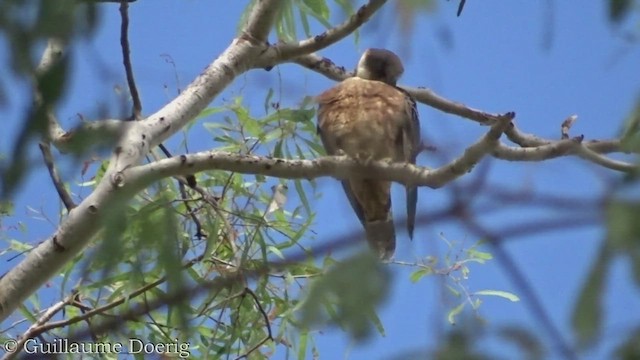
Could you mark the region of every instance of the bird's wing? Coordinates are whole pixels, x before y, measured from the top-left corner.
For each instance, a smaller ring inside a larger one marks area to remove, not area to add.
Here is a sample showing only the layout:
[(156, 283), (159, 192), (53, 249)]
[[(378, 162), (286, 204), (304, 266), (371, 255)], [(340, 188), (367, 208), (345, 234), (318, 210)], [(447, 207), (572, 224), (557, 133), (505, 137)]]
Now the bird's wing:
[[(381, 160), (405, 161), (404, 150), (404, 134), (409, 115), (406, 111), (405, 95), (394, 87), (382, 82), (365, 80), (357, 78), (350, 78), (318, 96), (318, 131), (325, 149), (330, 156), (344, 153), (354, 158)], [(388, 259), (393, 255), (395, 248), (395, 231), (391, 211), (390, 182), (386, 181), (371, 180), (366, 178), (343, 181), (342, 186), (353, 209), (365, 229), (367, 239), (372, 249), (377, 252), (381, 259)]]
[[(402, 127), (403, 140), (402, 138), (404, 160), (409, 163), (416, 164), (416, 160), (420, 150), (421, 142), (419, 117), (415, 100), (405, 91), (397, 88), (405, 94), (406, 108), (406, 120)], [(406, 186), (406, 199), (407, 221), (407, 228), (410, 238), (413, 238), (413, 234), (415, 225), (416, 208), (417, 204), (418, 194), (416, 186)]]
[[(334, 120), (327, 117), (327, 112), (323, 111), (323, 107), (332, 102), (337, 92), (336, 87), (327, 91), (318, 97), (319, 106), (318, 113), (318, 122), (317, 131), (320, 137), (322, 143), (328, 155), (337, 155), (339, 151), (331, 134), (326, 134), (321, 130), (321, 126), (327, 122)], [(350, 204), (359, 220), (364, 227), (365, 224), (364, 210), (361, 205), (357, 200), (352, 190), (348, 180), (342, 180), (341, 184)]]

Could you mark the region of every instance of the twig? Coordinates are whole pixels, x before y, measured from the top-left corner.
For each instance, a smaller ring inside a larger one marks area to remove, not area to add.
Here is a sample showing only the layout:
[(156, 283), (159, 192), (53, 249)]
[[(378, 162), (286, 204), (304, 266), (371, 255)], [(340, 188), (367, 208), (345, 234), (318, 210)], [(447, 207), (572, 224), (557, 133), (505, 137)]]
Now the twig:
[(492, 154), (494, 157), (502, 160), (515, 161), (541, 161), (555, 158), (567, 155), (574, 149), (575, 142), (572, 138), (551, 143), (532, 147), (518, 147), (508, 146), (501, 143), (494, 150)]
[(460, 1), (457, 12), (457, 14), (458, 18), (461, 14), (463, 10), (464, 6), (466, 2), (466, 0), (460, 0)]
[[(143, 286), (132, 292), (100, 307), (92, 309), (80, 315), (68, 319), (44, 324), (48, 319), (39, 323), (37, 327), (33, 326), (28, 337), (36, 336), (52, 329), (65, 327), (91, 318), (96, 315), (101, 314), (135, 298), (151, 289), (163, 284), (168, 277), (164, 276), (159, 279)], [(191, 267), (202, 260), (203, 256), (199, 256), (187, 262), (183, 266), (184, 269)]]
[(202, 196), (202, 200), (209, 204), (218, 217), (222, 221), (225, 231), (226, 239), (229, 243), (229, 245), (233, 252), (235, 258), (235, 254), (237, 254), (237, 248), (236, 244), (237, 234), (229, 222), (227, 218), (220, 208), (219, 202), (217, 201), (215, 197), (210, 194), (204, 189), (198, 186), (197, 186), (192, 189), (198, 193)]
[(582, 143), (575, 144), (575, 149), (578, 155), (582, 158), (589, 161), (610, 169), (628, 173), (632, 173), (639, 172), (640, 168), (637, 164), (633, 164), (622, 161), (615, 160), (600, 154), (590, 149)]
[(14, 359), (25, 347), (27, 341), (43, 333), (42, 329), (47, 321), (48, 321), (65, 307), (75, 301), (77, 295), (77, 291), (74, 291), (63, 300), (49, 307), (39, 319), (32, 325), (28, 329), (13, 346), (14, 351), (10, 352), (8, 351), (2, 358), (2, 360)]
[(121, 28), (120, 41), (121, 45), (123, 62), (130, 94), (131, 94), (133, 103), (132, 118), (136, 120), (141, 119), (142, 105), (134, 77), (130, 55), (130, 49), (128, 37), (128, 30), (129, 24), (128, 9), (129, 5), (127, 1), (121, 0), (119, 9), (121, 16)]
[(245, 287), (244, 292), (252, 297), (259, 311), (262, 315), (264, 319), (268, 334), (267, 336), (257, 343), (252, 347), (246, 351), (244, 355), (238, 356), (235, 360), (247, 358), (250, 354), (261, 346), (266, 342), (270, 340), (273, 340), (271, 327), (270, 322), (268, 316), (264, 310), (257, 297), (255, 293), (249, 288)]
[(568, 139), (569, 137), (569, 131), (573, 124), (578, 118), (578, 116), (574, 114), (569, 116), (562, 122), (561, 127), (561, 138), (564, 139)]
[(369, 0), (366, 4), (362, 5), (348, 20), (320, 34), (296, 43), (282, 43), (269, 47), (262, 55), (260, 61), (256, 62), (256, 67), (269, 68), (280, 63), (288, 61), (302, 55), (311, 53), (327, 47), (346, 37), (366, 22), (385, 4), (387, 0)]
[(39, 145), (45, 163), (56, 190), (67, 211), (69, 211), (77, 206), (76, 205), (67, 191), (58, 173), (54, 163), (53, 156), (51, 152), (50, 145), (44, 142), (40, 142)]
[(487, 230), (463, 212), (460, 217), (464, 224), (468, 229), (482, 238), (487, 240), (492, 246), (494, 253), (504, 268), (504, 271), (518, 289), (528, 305), (529, 309), (541, 326), (546, 331), (549, 338), (555, 345), (565, 359), (577, 359), (577, 355), (556, 327), (540, 301), (534, 290), (518, 266), (502, 247), (502, 239)]

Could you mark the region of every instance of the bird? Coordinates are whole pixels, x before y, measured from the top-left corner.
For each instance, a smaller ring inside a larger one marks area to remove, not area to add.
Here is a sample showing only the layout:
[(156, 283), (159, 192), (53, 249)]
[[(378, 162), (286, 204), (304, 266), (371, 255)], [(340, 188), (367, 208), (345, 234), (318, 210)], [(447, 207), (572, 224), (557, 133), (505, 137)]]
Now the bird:
[[(317, 96), (317, 131), (327, 155), (346, 155), (361, 162), (376, 161), (401, 162), (415, 164), (421, 147), (419, 118), (415, 100), (407, 92), (396, 85), (404, 70), (402, 62), (396, 54), (386, 49), (369, 48), (365, 51), (358, 62), (354, 77), (348, 78)], [(395, 252), (396, 238), (391, 208), (390, 182), (370, 179), (363, 176), (342, 181), (342, 186), (349, 202), (365, 231), (365, 236), (371, 249), (383, 260), (389, 260)], [(406, 186), (407, 232), (413, 238), (418, 195), (416, 186)]]

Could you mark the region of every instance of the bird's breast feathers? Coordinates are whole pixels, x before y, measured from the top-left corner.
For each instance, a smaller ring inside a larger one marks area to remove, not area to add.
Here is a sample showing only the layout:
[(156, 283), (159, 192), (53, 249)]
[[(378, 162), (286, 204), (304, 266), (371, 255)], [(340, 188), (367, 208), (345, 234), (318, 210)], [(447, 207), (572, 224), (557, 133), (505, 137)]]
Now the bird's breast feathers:
[(410, 113), (406, 94), (394, 87), (378, 81), (373, 81), (356, 78), (349, 78), (318, 96), (317, 100), (319, 104), (318, 114), (319, 128), (323, 135), (324, 140), (330, 142), (330, 148), (339, 149), (351, 156), (358, 157), (364, 156), (375, 159), (398, 158), (395, 152), (398, 136), (401, 136), (400, 130)]

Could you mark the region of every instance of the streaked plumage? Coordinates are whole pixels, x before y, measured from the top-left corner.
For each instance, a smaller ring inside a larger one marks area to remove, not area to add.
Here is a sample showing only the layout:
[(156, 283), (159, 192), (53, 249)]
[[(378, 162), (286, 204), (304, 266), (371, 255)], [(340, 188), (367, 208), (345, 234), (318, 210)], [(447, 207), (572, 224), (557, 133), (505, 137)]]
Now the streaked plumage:
[[(367, 49), (359, 61), (355, 77), (347, 79), (318, 96), (318, 131), (325, 149), (329, 155), (344, 154), (363, 161), (372, 160), (380, 160), (415, 163), (420, 144), (420, 126), (415, 102), (407, 92), (395, 86), (403, 71), (402, 62), (393, 52), (381, 49)], [(343, 180), (342, 185), (352, 207), (365, 229), (366, 236), (370, 245), (382, 259), (388, 259), (393, 255), (395, 248), (395, 230), (391, 213), (390, 182), (364, 179)], [(413, 236), (417, 198), (417, 188), (407, 187), (407, 225), (409, 236)]]

